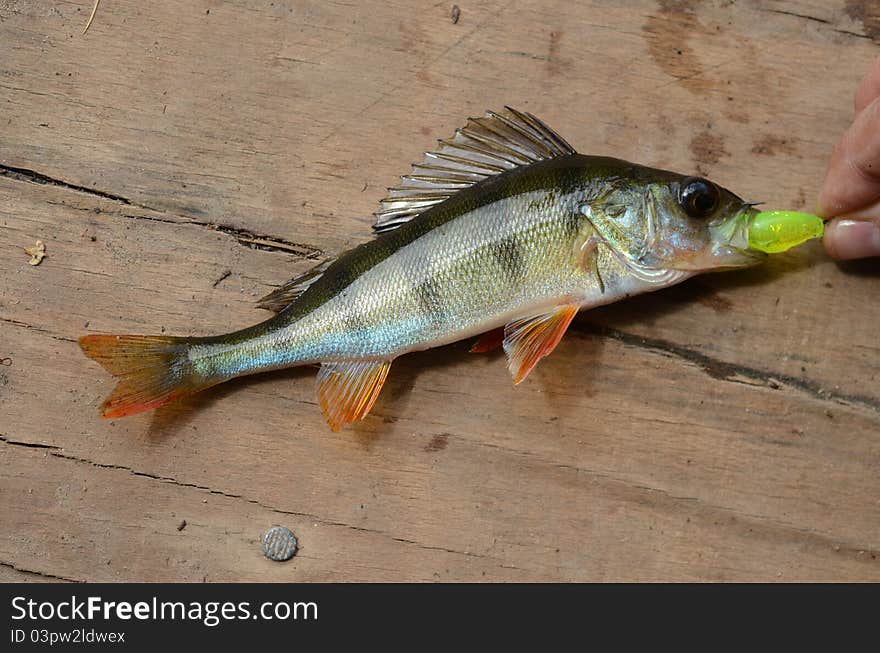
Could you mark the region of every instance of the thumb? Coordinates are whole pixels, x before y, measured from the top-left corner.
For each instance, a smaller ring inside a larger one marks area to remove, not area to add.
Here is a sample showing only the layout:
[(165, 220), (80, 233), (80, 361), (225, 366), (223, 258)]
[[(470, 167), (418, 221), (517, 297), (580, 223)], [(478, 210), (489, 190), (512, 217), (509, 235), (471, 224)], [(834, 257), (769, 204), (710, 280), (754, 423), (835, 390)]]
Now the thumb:
[(853, 259), (880, 256), (880, 226), (876, 222), (846, 218), (837, 218), (829, 222), (826, 226), (823, 242), (828, 253), (833, 257), (839, 259)]

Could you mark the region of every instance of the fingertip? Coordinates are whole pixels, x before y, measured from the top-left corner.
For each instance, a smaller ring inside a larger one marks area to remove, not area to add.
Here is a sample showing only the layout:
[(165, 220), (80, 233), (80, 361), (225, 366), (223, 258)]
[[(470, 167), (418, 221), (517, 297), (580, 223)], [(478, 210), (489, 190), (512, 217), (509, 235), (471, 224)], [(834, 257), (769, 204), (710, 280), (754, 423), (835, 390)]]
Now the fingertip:
[(831, 257), (841, 260), (857, 259), (880, 256), (880, 227), (871, 222), (846, 219), (837, 219), (829, 222), (826, 226), (823, 242), (825, 249)]

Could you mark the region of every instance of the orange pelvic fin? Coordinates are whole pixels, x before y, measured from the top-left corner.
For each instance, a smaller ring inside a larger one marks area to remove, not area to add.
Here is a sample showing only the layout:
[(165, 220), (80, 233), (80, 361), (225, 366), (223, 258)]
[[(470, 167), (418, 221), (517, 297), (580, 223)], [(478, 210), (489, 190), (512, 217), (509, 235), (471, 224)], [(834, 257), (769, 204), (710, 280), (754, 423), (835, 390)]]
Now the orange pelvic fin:
[(516, 385), (524, 380), (540, 359), (551, 353), (560, 341), (578, 310), (577, 306), (566, 305), (558, 307), (550, 312), (515, 321), (505, 326), (503, 347), (508, 356), (508, 366)]
[(190, 338), (158, 336), (114, 335), (87, 335), (79, 339), (80, 346), (86, 355), (102, 365), (106, 370), (119, 379), (114, 390), (101, 406), (103, 418), (115, 418), (136, 414), (162, 405), (197, 391), (210, 384), (199, 383), (194, 377), (187, 355)]
[(500, 327), (483, 334), (476, 340), (469, 350), (470, 353), (485, 353), (496, 349), (502, 346), (504, 339), (504, 328)]
[(353, 361), (331, 362), (322, 363), (317, 379), (317, 392), (319, 404), (332, 431), (338, 431), (347, 424), (364, 418), (369, 412), (374, 404), (385, 381), (391, 362), (383, 361), (357, 360)]

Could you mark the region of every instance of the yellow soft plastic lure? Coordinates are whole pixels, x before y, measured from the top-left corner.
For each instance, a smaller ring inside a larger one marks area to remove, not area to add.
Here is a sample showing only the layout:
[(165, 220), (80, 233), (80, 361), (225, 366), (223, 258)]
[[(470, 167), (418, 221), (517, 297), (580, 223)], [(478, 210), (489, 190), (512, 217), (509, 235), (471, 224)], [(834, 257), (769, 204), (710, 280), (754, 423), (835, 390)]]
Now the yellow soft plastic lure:
[(824, 233), (824, 224), (823, 219), (815, 215), (800, 212), (779, 210), (761, 212), (754, 216), (749, 226), (749, 248), (771, 254), (783, 252), (789, 249), (812, 239), (821, 237)]

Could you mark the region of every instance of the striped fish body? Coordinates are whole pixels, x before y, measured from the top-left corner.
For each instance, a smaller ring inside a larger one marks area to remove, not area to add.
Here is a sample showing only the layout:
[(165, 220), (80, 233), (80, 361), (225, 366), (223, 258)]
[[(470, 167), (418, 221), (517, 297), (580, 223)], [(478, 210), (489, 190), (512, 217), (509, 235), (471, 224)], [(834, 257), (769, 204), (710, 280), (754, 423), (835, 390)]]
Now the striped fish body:
[[(579, 207), (600, 193), (612, 160), (573, 155), (517, 169), (491, 179), (483, 186), (467, 189), (390, 233), (355, 248), (335, 261), (304, 293), (274, 319), (229, 336), (226, 343), (205, 344), (193, 356), (211, 359), (215, 374), (241, 374), (250, 363), (254, 372), (271, 367), (336, 360), (374, 359), (385, 360), (413, 351), (446, 344), (494, 329), (523, 316), (542, 314), (563, 302), (592, 307), (637, 291), (635, 280), (613, 256), (603, 256), (597, 266), (585, 266), (582, 247), (594, 231)], [(231, 369), (225, 368), (231, 350), (242, 356)]]
[[(104, 416), (121, 416), (152, 407), (237, 376), (301, 364), (320, 363), (317, 398), (333, 430), (366, 415), (375, 401), (393, 359), (408, 352), (438, 346), (504, 328), (502, 336), (483, 336), (476, 349), (482, 351), (502, 343), (517, 384), (557, 345), (576, 311), (679, 282), (706, 267), (733, 267), (757, 262), (737, 248), (747, 211), (740, 199), (719, 188), (715, 221), (696, 221), (681, 204), (687, 177), (610, 158), (579, 155), (535, 117), (511, 111), (506, 116), (495, 114), (458, 135), (438, 156), (446, 163), (438, 167), (427, 159), (403, 187), (393, 190), (377, 223), (380, 236), (295, 279), (264, 299), (261, 305), (278, 312), (272, 319), (240, 331), (212, 338), (177, 338), (130, 336), (87, 336), (80, 340), (84, 350), (122, 380), (104, 406)], [(165, 372), (146, 383), (141, 376), (154, 367)]]

